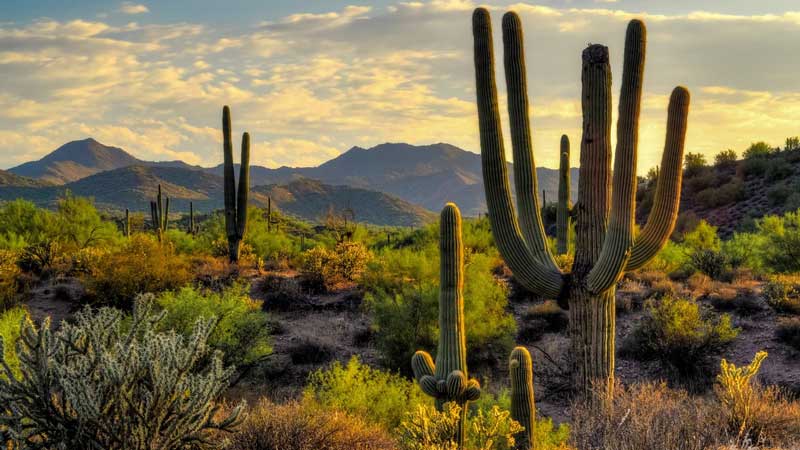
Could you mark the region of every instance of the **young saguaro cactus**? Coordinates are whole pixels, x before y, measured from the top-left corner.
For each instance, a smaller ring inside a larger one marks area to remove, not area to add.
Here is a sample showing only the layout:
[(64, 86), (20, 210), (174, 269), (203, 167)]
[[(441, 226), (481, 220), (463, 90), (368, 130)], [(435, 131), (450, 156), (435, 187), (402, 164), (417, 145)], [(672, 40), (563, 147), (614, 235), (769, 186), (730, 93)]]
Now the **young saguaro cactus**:
[(124, 224), (123, 222), (124, 233), (127, 238), (130, 238), (131, 234), (130, 221), (130, 213), (128, 208), (126, 208), (125, 211)]
[(161, 184), (158, 184), (158, 192), (156, 201), (150, 201), (151, 211), (151, 219), (153, 227), (156, 232), (159, 242), (163, 240), (163, 235), (166, 231), (168, 227), (168, 217), (170, 200), (168, 196), (164, 201)]
[(560, 143), (559, 185), (556, 224), (557, 253), (562, 255), (568, 253), (568, 239), (570, 223), (569, 211), (570, 207), (570, 144), (567, 135), (562, 135)]
[(464, 253), (461, 232), (461, 213), (455, 204), (449, 203), (441, 211), (440, 232), (440, 283), (439, 306), (439, 340), (435, 363), (427, 352), (417, 350), (412, 359), (412, 367), (415, 377), (423, 391), (436, 399), (436, 406), (440, 411), (445, 403), (454, 402), (461, 406), (461, 419), (456, 438), (460, 449), (464, 448), (466, 425), (467, 403), (478, 399), (480, 395), (480, 386), (477, 380), (468, 378), (466, 359), (466, 343), (464, 317), (463, 284), (463, 265)]
[(246, 230), (247, 218), (247, 206), (249, 190), (249, 172), (250, 138), (249, 133), (245, 132), (242, 137), (239, 181), (237, 190), (234, 171), (233, 152), (231, 132), (231, 115), (229, 106), (224, 106), (222, 123), (223, 129), (224, 175), (224, 198), (226, 231), (229, 247), (229, 258), (231, 262), (238, 262), (240, 246)]
[(569, 308), (573, 384), (582, 396), (594, 396), (596, 383), (607, 390), (611, 389), (614, 374), (615, 326), (614, 296), (616, 283), (623, 273), (641, 267), (663, 247), (674, 226), (678, 210), (682, 177), (681, 171), (690, 94), (684, 87), (676, 87), (671, 94), (668, 110), (666, 143), (653, 208), (642, 232), (634, 239), (634, 221), (638, 130), (647, 29), (640, 20), (631, 20), (627, 29), (617, 131), (617, 147), (612, 184), (610, 167), (611, 77), (607, 46), (591, 45), (582, 52), (582, 90), (583, 134), (581, 143), (579, 188), (576, 217), (576, 252), (570, 274), (562, 273), (549, 252), (535, 193), (537, 182), (532, 148), (521, 21), (515, 13), (509, 12), (503, 18), (504, 56), (518, 213), (514, 209), (509, 185), (496, 88), (490, 15), (486, 9), (478, 8), (473, 15), (474, 50), (483, 175), (491, 228), (499, 250), (517, 280), (529, 289), (545, 297), (554, 298)]
[(524, 347), (516, 347), (511, 353), (509, 361), (509, 372), (511, 384), (511, 417), (523, 426), (524, 430), (515, 437), (517, 450), (534, 450), (534, 445), (535, 409), (532, 360), (529, 351)]

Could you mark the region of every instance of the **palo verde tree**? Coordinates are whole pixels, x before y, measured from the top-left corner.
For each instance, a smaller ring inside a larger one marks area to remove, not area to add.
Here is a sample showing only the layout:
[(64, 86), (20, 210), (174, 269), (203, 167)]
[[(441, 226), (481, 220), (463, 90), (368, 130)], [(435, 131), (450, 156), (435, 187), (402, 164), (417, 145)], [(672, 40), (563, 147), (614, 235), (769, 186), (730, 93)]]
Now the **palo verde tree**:
[(617, 146), (612, 184), (610, 131), (611, 121), (611, 77), (608, 49), (601, 45), (590, 45), (582, 52), (582, 111), (583, 115), (578, 198), (576, 205), (576, 252), (570, 273), (561, 273), (549, 251), (537, 201), (537, 180), (532, 148), (521, 21), (515, 13), (509, 12), (503, 18), (504, 59), (518, 212), (513, 205), (508, 178), (496, 88), (490, 15), (486, 9), (478, 8), (473, 15), (474, 50), (483, 176), (492, 232), (500, 252), (517, 279), (530, 290), (545, 297), (558, 299), (561, 306), (569, 308), (573, 384), (580, 395), (589, 396), (597, 383), (608, 391), (613, 384), (615, 339), (615, 285), (624, 272), (640, 268), (663, 247), (673, 229), (678, 209), (682, 177), (681, 170), (690, 94), (683, 86), (673, 89), (668, 108), (667, 136), (653, 208), (642, 232), (634, 238), (637, 146), (646, 40), (646, 28), (641, 20), (631, 20), (627, 29), (617, 128)]
[(247, 207), (249, 188), (249, 171), (250, 139), (249, 132), (242, 133), (240, 171), (237, 190), (234, 170), (233, 151), (231, 132), (231, 115), (229, 106), (224, 106), (222, 123), (223, 129), (224, 175), (224, 198), (226, 235), (229, 247), (229, 258), (231, 262), (238, 262), (240, 246), (245, 234), (247, 221)]

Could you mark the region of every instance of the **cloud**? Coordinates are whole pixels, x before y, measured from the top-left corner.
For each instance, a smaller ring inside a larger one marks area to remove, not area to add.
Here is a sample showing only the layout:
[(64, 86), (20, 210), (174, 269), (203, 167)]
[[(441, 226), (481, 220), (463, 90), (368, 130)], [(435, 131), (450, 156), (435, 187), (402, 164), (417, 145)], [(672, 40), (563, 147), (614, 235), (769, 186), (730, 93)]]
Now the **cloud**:
[(123, 2), (120, 7), (120, 12), (131, 15), (142, 14), (150, 12), (149, 8), (145, 5), (141, 4), (136, 4), (132, 2)]
[[(301, 12), (252, 26), (229, 27), (192, 23), (107, 23), (96, 18), (70, 21), (40, 20), (22, 24), (0, 24), (0, 150), (0, 168), (43, 155), (69, 140), (93, 136), (106, 143), (123, 147), (142, 159), (181, 159), (204, 165), (219, 164), (220, 107), (231, 105), (237, 134), (247, 129), (254, 136), (253, 162), (272, 166), (317, 164), (355, 145), (369, 146), (389, 141), (414, 143), (449, 142), (475, 152), (479, 148), (472, 58), (471, 11), (475, 3), (463, 0), (398, 1), (385, 9), (351, 6), (325, 12)], [(638, 16), (648, 23), (649, 40), (640, 131), (640, 172), (660, 162), (668, 96), (675, 84), (687, 85), (693, 94), (686, 150), (711, 155), (728, 147), (741, 151), (755, 139), (780, 144), (786, 136), (798, 134), (793, 118), (797, 117), (800, 94), (795, 78), (800, 61), (787, 55), (800, 54), (800, 13), (739, 16), (703, 10), (679, 15), (636, 13), (608, 1), (591, 8), (559, 8), (540, 3), (492, 2), (496, 59), (502, 62), (501, 14), (509, 8), (519, 12), (524, 26), (534, 146), (538, 165), (557, 167), (560, 134), (570, 135), (577, 163), (581, 124), (580, 87), (580, 53), (589, 41), (609, 45), (613, 73), (614, 113), (621, 74), (621, 57), (627, 20)], [(502, 67), (496, 68), (505, 138), (509, 137)]]

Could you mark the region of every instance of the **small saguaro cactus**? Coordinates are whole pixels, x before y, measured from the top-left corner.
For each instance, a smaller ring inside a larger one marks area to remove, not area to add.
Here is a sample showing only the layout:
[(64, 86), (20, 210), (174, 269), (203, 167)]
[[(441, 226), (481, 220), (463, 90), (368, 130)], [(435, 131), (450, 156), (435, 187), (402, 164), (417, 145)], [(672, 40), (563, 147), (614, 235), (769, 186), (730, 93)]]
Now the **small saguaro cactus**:
[(511, 417), (525, 428), (515, 437), (517, 450), (533, 450), (534, 446), (535, 409), (532, 360), (528, 350), (524, 347), (518, 346), (512, 351), (509, 361), (509, 372), (511, 384)]
[(188, 233), (193, 235), (198, 233), (199, 229), (195, 222), (194, 211), (193, 206), (193, 202), (189, 201), (189, 216)]
[(607, 46), (591, 45), (583, 51), (582, 88), (583, 135), (581, 143), (579, 189), (576, 211), (576, 250), (571, 272), (567, 274), (561, 272), (549, 250), (537, 202), (537, 180), (532, 148), (521, 20), (511, 11), (503, 17), (504, 59), (518, 212), (514, 208), (510, 191), (496, 87), (490, 14), (485, 8), (477, 8), (473, 15), (474, 50), (483, 176), (492, 232), (500, 253), (518, 281), (530, 290), (544, 297), (558, 299), (569, 311), (573, 385), (581, 396), (596, 398), (594, 394), (610, 390), (613, 384), (615, 339), (615, 285), (624, 272), (640, 268), (658, 253), (671, 234), (678, 212), (682, 174), (681, 170), (689, 104), (689, 92), (683, 87), (674, 88), (669, 102), (666, 141), (653, 208), (642, 232), (634, 240), (637, 144), (646, 40), (645, 25), (639, 20), (632, 20), (627, 29), (617, 131), (617, 146), (612, 186), (610, 130), (611, 122), (611, 76)]
[(229, 106), (224, 106), (222, 123), (223, 129), (224, 175), (224, 198), (226, 231), (229, 247), (229, 258), (231, 262), (238, 262), (241, 243), (246, 231), (247, 217), (247, 206), (249, 190), (249, 172), (250, 138), (249, 133), (245, 132), (242, 137), (239, 181), (237, 190), (234, 170), (232, 137), (231, 136), (231, 115)]
[(130, 219), (130, 215), (129, 210), (127, 207), (125, 210), (125, 216), (123, 226), (124, 230), (123, 230), (126, 237), (130, 238), (131, 234)]
[(569, 212), (570, 206), (570, 145), (568, 137), (562, 134), (560, 145), (559, 187), (558, 194), (556, 229), (557, 253), (562, 255), (568, 253), (568, 241), (570, 222)]
[(169, 211), (170, 199), (168, 196), (164, 201), (161, 184), (158, 184), (158, 192), (156, 201), (150, 201), (151, 211), (151, 219), (154, 231), (156, 232), (159, 242), (163, 240), (163, 235), (166, 231), (168, 227), (168, 217)]
[(267, 224), (267, 232), (271, 232), (274, 225), (277, 231), (277, 226), (279, 223), (278, 219), (273, 217), (271, 197), (268, 197), (267, 212), (266, 222)]
[(461, 407), (461, 418), (456, 437), (460, 449), (464, 448), (467, 412), (467, 403), (478, 399), (481, 393), (479, 381), (468, 378), (466, 359), (466, 343), (464, 319), (463, 282), (463, 265), (464, 253), (461, 232), (461, 217), (459, 209), (453, 203), (448, 203), (441, 212), (440, 231), (440, 282), (439, 305), (439, 340), (435, 363), (427, 352), (417, 350), (412, 359), (412, 367), (415, 377), (423, 391), (436, 399), (436, 406), (440, 411), (445, 403), (454, 402)]

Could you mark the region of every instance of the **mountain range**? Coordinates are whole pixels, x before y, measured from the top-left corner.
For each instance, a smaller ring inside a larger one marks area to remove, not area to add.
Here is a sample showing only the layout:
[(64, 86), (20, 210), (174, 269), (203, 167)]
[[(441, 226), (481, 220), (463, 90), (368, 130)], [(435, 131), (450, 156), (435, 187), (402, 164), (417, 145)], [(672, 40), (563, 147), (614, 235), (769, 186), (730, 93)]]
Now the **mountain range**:
[[(401, 143), (385, 143), (369, 149), (354, 147), (335, 158), (315, 167), (283, 167), (275, 169), (251, 165), (251, 203), (262, 207), (270, 196), (277, 208), (309, 220), (319, 220), (331, 206), (338, 210), (349, 208), (355, 212), (357, 220), (374, 224), (411, 226), (427, 222), (436, 217), (431, 213), (449, 201), (458, 203), (465, 215), (476, 215), (486, 211), (479, 155), (445, 143), (417, 146)], [(222, 208), (222, 165), (206, 168), (177, 161), (156, 162), (140, 160), (122, 149), (105, 145), (90, 138), (67, 143), (44, 157), (0, 172), (0, 201), (22, 197), (50, 207), (67, 190), (77, 195), (93, 197), (100, 208), (115, 209), (147, 210), (159, 183), (172, 200), (173, 212), (186, 209), (190, 200), (199, 211)], [(557, 197), (557, 169), (537, 168), (540, 187), (552, 201)], [(577, 189), (577, 169), (572, 169), (573, 198)]]

